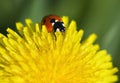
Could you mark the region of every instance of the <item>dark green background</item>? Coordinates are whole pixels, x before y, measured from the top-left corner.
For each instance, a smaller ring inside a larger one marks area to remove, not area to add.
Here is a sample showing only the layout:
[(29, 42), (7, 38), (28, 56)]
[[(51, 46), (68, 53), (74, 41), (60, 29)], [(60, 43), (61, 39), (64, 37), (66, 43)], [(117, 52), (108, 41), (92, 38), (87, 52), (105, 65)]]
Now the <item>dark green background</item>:
[[(0, 32), (6, 34), (6, 28), (9, 27), (14, 29), (15, 31), (15, 22), (22, 21), (20, 22), (24, 22), (24, 19), (29, 18), (30, 18), (35, 22), (40, 22), (42, 17), (49, 14), (56, 14), (60, 16), (61, 16), (65, 15), (70, 17), (70, 19), (73, 19), (77, 21), (77, 24), (78, 28), (81, 28), (85, 30), (85, 34), (84, 37), (85, 37), (91, 33), (96, 33), (98, 36), (97, 42), (95, 43), (99, 43), (101, 47), (101, 49), (107, 49), (110, 54), (112, 54), (113, 60), (114, 65), (118, 67), (120, 70), (120, 52), (119, 54), (120, 48), (120, 0), (0, 0)], [(120, 76), (120, 73), (119, 74)]]

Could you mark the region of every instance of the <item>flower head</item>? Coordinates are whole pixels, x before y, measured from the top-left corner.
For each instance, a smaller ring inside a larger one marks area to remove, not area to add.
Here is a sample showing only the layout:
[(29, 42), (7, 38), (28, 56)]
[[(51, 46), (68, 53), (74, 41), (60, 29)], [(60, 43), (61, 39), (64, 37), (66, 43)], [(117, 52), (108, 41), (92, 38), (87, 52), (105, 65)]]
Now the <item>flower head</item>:
[(40, 27), (38, 23), (34, 24), (30, 19), (26, 19), (26, 24), (28, 24), (24, 27), (22, 23), (18, 23), (16, 24), (18, 32), (19, 33), (17, 33), (9, 28), (7, 30), (8, 33), (6, 37), (2, 34), (0, 34), (0, 83), (111, 83), (117, 81), (117, 77), (115, 74), (118, 70), (119, 69), (113, 67), (111, 60), (111, 56), (108, 54), (106, 50), (101, 50), (99, 49), (99, 45), (95, 44), (93, 44), (96, 38), (96, 34), (92, 34), (85, 40), (81, 41), (83, 34), (83, 30), (76, 31), (76, 23), (77, 22), (73, 21), (69, 24), (68, 23), (68, 17), (64, 17), (62, 18), (65, 24), (66, 28), (66, 29), (65, 33), (57, 32), (53, 33), (49, 33), (46, 28), (45, 26)]

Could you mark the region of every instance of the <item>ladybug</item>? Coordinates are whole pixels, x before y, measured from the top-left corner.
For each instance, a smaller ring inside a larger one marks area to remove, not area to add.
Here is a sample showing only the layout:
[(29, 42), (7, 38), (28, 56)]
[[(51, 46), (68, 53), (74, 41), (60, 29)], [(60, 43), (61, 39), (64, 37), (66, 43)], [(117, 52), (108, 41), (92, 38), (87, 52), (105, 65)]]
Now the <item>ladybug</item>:
[(45, 25), (48, 31), (49, 32), (55, 31), (54, 32), (58, 31), (65, 32), (65, 27), (63, 22), (61, 18), (62, 17), (60, 17), (56, 15), (50, 15), (43, 17), (42, 22), (41, 21), (42, 25)]

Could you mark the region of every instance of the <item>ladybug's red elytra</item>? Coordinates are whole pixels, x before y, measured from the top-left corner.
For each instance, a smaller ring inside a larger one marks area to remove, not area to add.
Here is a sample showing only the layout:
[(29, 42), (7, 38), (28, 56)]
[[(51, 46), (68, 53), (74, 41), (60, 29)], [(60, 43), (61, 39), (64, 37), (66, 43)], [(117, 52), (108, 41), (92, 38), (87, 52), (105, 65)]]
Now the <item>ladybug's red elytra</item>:
[(49, 32), (55, 31), (54, 32), (58, 31), (65, 32), (65, 27), (63, 22), (61, 18), (62, 17), (60, 17), (56, 15), (48, 15), (44, 17), (43, 16), (42, 23), (41, 21), (42, 25), (45, 25), (48, 31)]

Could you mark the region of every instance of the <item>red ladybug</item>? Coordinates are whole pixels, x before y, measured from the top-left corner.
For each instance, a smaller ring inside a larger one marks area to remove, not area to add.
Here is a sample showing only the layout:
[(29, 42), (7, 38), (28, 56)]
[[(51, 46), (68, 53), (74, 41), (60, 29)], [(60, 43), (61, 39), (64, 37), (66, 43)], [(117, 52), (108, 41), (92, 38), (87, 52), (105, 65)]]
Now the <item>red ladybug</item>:
[(64, 24), (62, 20), (59, 16), (55, 15), (49, 15), (44, 17), (43, 17), (42, 21), (42, 25), (45, 25), (48, 31), (49, 32), (55, 31), (54, 32), (58, 31), (65, 32), (65, 28)]

